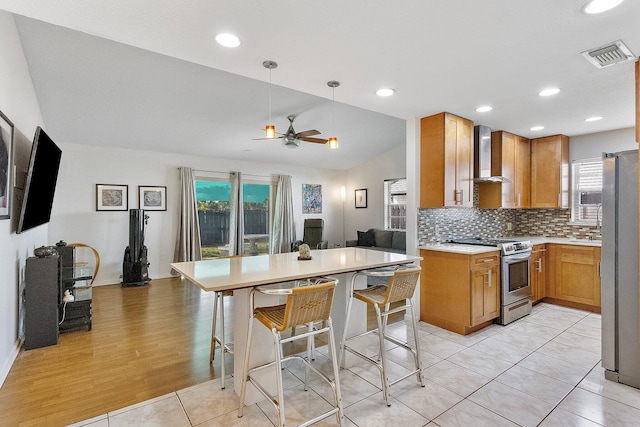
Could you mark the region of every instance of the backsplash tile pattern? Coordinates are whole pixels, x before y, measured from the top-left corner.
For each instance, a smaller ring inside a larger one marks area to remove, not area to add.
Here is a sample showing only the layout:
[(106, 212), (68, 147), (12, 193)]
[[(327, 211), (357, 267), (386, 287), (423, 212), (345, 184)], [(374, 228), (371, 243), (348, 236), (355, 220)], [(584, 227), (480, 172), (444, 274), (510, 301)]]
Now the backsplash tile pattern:
[[(431, 243), (443, 242), (454, 238), (473, 237), (506, 237), (514, 235), (516, 218), (515, 210), (501, 209), (451, 208), (443, 208), (441, 209), (419, 209), (418, 218), (418, 240), (420, 245)], [(509, 230), (509, 224), (512, 224), (512, 230)]]
[[(519, 236), (574, 237), (581, 239), (589, 238), (600, 239), (602, 234), (596, 226), (578, 226), (570, 224), (570, 209), (488, 209), (466, 208), (442, 208), (440, 209), (419, 209), (418, 216), (418, 241), (420, 245), (444, 242), (453, 238), (474, 237), (485, 237), (489, 238)], [(512, 224), (511, 231), (508, 224)]]

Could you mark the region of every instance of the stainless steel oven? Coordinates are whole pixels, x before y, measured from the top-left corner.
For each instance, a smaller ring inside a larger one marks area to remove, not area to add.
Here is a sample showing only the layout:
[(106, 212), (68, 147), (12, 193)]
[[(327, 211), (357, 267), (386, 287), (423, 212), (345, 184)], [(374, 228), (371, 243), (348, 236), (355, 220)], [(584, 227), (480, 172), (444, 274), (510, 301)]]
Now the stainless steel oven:
[(531, 257), (531, 243), (527, 241), (511, 242), (503, 244), (502, 249), (502, 275), (501, 312), (500, 323), (505, 325), (514, 321), (530, 313), (532, 308), (530, 279)]

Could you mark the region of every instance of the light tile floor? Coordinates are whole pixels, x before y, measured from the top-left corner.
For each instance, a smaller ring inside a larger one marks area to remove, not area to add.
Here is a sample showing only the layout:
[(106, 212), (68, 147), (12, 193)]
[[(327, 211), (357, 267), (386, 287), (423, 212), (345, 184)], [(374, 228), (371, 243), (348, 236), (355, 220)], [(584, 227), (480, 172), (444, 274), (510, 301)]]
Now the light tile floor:
[[(413, 377), (391, 387), (392, 405), (388, 408), (381, 397), (379, 374), (374, 366), (358, 364), (341, 372), (343, 402), (347, 426), (502, 426), (640, 426), (640, 390), (605, 380), (600, 362), (600, 315), (548, 304), (538, 304), (530, 315), (505, 327), (494, 325), (466, 337), (423, 323), (418, 324), (426, 386), (421, 389)], [(266, 400), (245, 409), (243, 418), (237, 418), (238, 398), (230, 380), (225, 390), (220, 389), (220, 379), (211, 381), (78, 423), (73, 426), (111, 427), (122, 426), (273, 426), (276, 420), (275, 411)], [(323, 411), (332, 401), (331, 391), (323, 380), (312, 380), (308, 391), (304, 393), (302, 381), (304, 370), (297, 362), (291, 362), (285, 371), (286, 384), (285, 405), (288, 425), (294, 425)], [(405, 373), (412, 362), (403, 349), (390, 346), (387, 352), (392, 379)], [(406, 339), (413, 335), (404, 321), (388, 326), (395, 336)], [(320, 347), (315, 360), (322, 371), (331, 372), (326, 347)], [(375, 336), (373, 342), (364, 337), (359, 344), (361, 349), (375, 355)], [(336, 425), (335, 416), (316, 425)]]

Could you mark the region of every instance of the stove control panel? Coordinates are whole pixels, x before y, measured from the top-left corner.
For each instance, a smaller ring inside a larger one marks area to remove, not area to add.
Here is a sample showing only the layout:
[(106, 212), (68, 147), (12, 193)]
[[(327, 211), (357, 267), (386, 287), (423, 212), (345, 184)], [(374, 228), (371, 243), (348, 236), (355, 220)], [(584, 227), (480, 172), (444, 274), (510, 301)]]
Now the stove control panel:
[(518, 241), (514, 242), (510, 242), (503, 245), (502, 249), (505, 254), (510, 254), (528, 251), (532, 249), (533, 244), (529, 241)]

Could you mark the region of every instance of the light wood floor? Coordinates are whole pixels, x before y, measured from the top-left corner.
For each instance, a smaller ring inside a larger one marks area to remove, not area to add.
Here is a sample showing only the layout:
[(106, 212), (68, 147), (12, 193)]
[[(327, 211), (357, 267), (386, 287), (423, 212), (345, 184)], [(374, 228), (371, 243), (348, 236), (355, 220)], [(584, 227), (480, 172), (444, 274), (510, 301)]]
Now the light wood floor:
[[(61, 334), (58, 345), (27, 351), (21, 350), (0, 392), (0, 426), (61, 426), (80, 421), (216, 378), (220, 376), (220, 358), (216, 357), (213, 366), (209, 362), (213, 294), (202, 291), (190, 282), (174, 278), (153, 280), (148, 287), (123, 288), (119, 285), (100, 286), (93, 289), (93, 330), (87, 333), (86, 329)], [(225, 314), (228, 340), (232, 340), (232, 306), (227, 304)], [(368, 318), (369, 329), (375, 328), (375, 313), (369, 309)], [(304, 342), (297, 346), (285, 349), (286, 353), (304, 351)], [(227, 357), (227, 373), (233, 372), (233, 357)], [(401, 314), (388, 321), (391, 323), (402, 318)], [(316, 344), (322, 345), (322, 338)]]
[[(0, 426), (60, 426), (79, 421), (219, 377), (219, 357), (212, 366), (208, 360), (209, 356), (213, 295), (202, 291), (188, 282), (177, 278), (153, 280), (149, 286), (123, 289), (119, 284), (93, 288), (93, 331), (83, 330), (61, 334), (58, 345), (27, 351), (21, 350), (0, 392)], [(228, 372), (232, 372), (232, 360), (227, 366)]]

